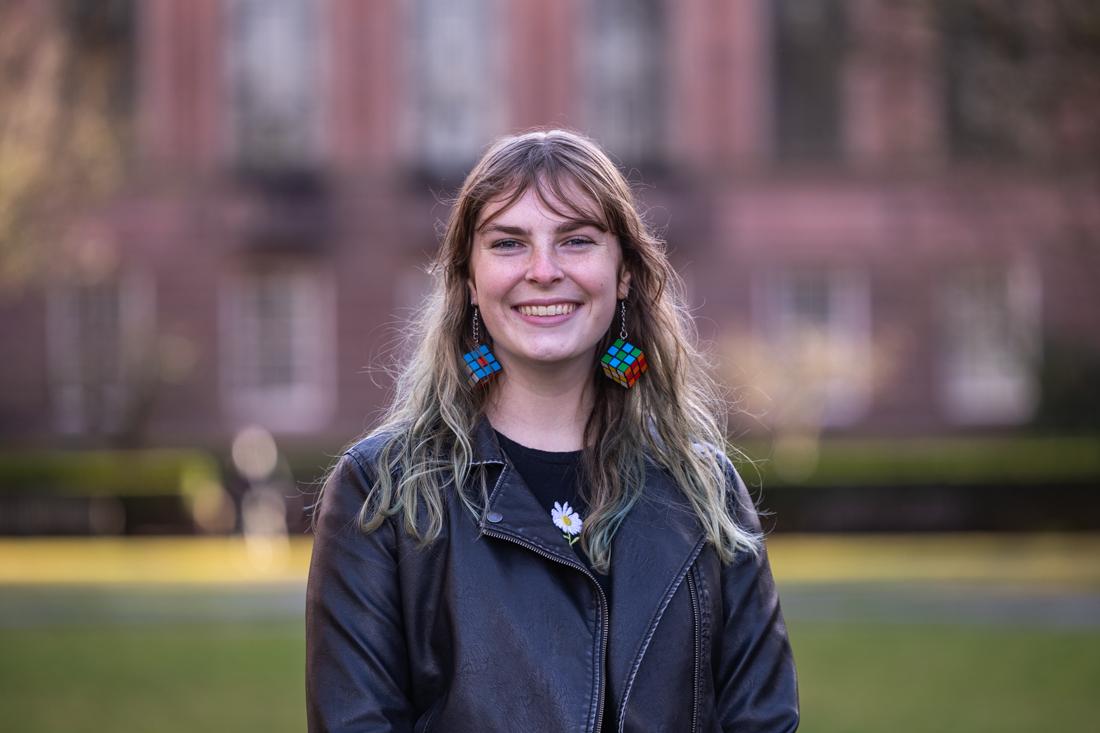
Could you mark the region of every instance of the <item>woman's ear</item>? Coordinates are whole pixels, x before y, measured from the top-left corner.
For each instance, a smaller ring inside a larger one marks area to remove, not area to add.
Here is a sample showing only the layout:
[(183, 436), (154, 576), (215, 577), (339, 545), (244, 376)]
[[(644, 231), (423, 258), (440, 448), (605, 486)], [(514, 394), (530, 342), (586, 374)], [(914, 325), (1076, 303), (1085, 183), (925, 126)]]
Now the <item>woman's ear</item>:
[(470, 304), (476, 306), (478, 305), (477, 291), (472, 278), (468, 278), (467, 282), (470, 298)]
[(619, 300), (623, 300), (627, 298), (631, 281), (631, 272), (624, 267), (620, 275), (617, 292), (617, 297)]

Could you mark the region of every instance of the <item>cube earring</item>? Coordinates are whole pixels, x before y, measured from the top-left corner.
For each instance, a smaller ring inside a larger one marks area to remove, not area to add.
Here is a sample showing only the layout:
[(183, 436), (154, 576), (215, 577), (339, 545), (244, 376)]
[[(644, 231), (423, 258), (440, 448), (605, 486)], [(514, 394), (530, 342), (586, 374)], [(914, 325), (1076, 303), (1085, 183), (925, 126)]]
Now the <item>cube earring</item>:
[(626, 305), (625, 300), (620, 302), (621, 327), (619, 337), (608, 349), (601, 359), (601, 366), (606, 376), (626, 388), (631, 388), (648, 368), (644, 353), (636, 346), (627, 341), (627, 333), (625, 320)]
[(500, 362), (494, 356), (488, 346), (480, 343), (479, 313), (477, 307), (473, 306), (473, 339), (476, 347), (463, 355), (463, 362), (467, 370), (471, 384), (483, 383), (502, 369)]

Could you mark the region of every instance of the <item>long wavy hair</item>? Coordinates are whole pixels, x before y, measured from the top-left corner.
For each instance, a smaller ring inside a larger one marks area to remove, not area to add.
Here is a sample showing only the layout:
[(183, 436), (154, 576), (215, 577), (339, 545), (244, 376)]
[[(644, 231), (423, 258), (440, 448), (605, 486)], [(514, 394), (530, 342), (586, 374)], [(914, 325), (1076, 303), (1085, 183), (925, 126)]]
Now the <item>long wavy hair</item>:
[(594, 142), (576, 133), (551, 129), (502, 138), (492, 145), (468, 175), (454, 201), (432, 269), (434, 288), (408, 330), (407, 367), (398, 375), (394, 397), (381, 423), (368, 435), (381, 438), (377, 476), (358, 518), (363, 531), (374, 531), (387, 517), (399, 515), (407, 532), (427, 544), (442, 533), (445, 503), (453, 497), (477, 518), (487, 507), (487, 482), (483, 467), (475, 465), (471, 439), (493, 386), (471, 385), (460, 358), (473, 347), (468, 284), (473, 236), (486, 205), (501, 203), (500, 213), (531, 189), (546, 207), (560, 216), (602, 222), (607, 231), (618, 237), (631, 282), (627, 303), (630, 339), (643, 347), (650, 368), (629, 391), (603, 376), (596, 361), (617, 336), (619, 324), (614, 320), (593, 354), (594, 407), (585, 427), (581, 491), (589, 506), (580, 543), (598, 572), (609, 571), (613, 536), (633, 506), (644, 495), (646, 466), (649, 460), (668, 473), (684, 495), (723, 562), (730, 562), (739, 550), (757, 553), (761, 538), (736, 521), (737, 494), (731, 488), (724, 450), (724, 404), (696, 349), (694, 323), (684, 303), (682, 281), (669, 263), (663, 242), (645, 225), (625, 176)]

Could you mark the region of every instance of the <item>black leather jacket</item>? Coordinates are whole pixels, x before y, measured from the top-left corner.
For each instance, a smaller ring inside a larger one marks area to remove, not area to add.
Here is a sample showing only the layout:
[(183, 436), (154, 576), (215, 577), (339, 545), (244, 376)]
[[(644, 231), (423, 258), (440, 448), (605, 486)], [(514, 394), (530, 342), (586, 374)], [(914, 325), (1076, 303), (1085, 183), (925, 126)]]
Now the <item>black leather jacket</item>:
[[(603, 732), (600, 711), (604, 697), (615, 707), (620, 732), (793, 732), (799, 723), (794, 663), (766, 555), (741, 554), (732, 565), (722, 565), (672, 480), (654, 467), (647, 477), (646, 494), (624, 521), (613, 541), (610, 609), (597, 584), (504, 456), (485, 420), (475, 437), (476, 462), (488, 467), (491, 492), (484, 518), (477, 523), (459, 502), (448, 502), (441, 539), (420, 550), (396, 518), (368, 535), (357, 529), (356, 517), (371, 483), (378, 441), (362, 441), (345, 454), (329, 480), (320, 507), (307, 593), (307, 703), (310, 732)], [(741, 514), (744, 525), (758, 527), (754, 511)], [(730, 466), (729, 473), (744, 498), (745, 488)]]

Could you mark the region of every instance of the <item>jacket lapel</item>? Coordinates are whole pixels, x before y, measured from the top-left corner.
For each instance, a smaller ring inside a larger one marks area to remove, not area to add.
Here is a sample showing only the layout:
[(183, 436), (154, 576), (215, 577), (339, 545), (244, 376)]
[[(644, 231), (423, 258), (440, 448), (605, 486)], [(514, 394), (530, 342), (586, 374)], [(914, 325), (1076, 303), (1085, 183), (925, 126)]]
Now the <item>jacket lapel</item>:
[(652, 633), (672, 597), (703, 545), (704, 535), (696, 517), (679, 490), (664, 472), (650, 465), (643, 495), (627, 515), (615, 536), (612, 547), (610, 642), (608, 672), (612, 699), (618, 705), (628, 690), (631, 676), (644, 655)]
[(490, 494), (486, 510), (479, 521), (479, 531), (484, 534), (504, 534), (522, 543), (533, 546), (564, 562), (577, 566), (584, 567), (552, 520), (549, 509), (541, 506), (518, 472), (506, 458), (488, 421), (483, 418), (478, 424), (475, 440), (475, 464), (498, 464), (500, 468), (494, 484), (489, 487)]

